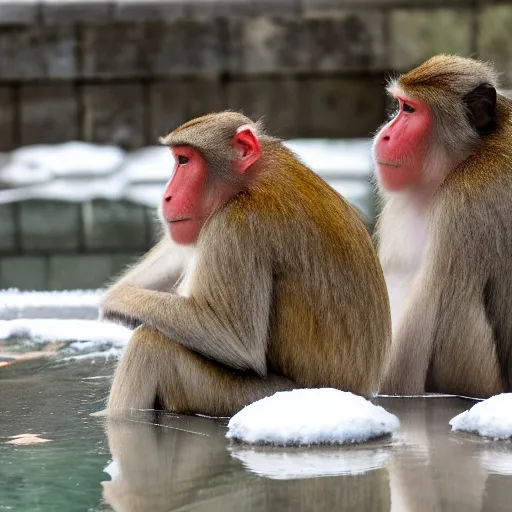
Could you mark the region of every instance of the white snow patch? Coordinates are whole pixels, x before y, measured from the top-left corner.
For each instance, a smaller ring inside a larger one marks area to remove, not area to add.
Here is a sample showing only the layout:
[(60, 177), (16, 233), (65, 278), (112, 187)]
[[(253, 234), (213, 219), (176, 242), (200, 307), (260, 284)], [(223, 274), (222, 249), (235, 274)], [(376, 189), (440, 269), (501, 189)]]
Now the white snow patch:
[(340, 177), (344, 175), (353, 177), (364, 178), (372, 174), (373, 164), (371, 150), (371, 139), (332, 140), (329, 139), (293, 139), (283, 143), (291, 150), (309, 167), (322, 176), (329, 177), (336, 175)]
[(20, 291), (16, 289), (8, 290), (0, 290), (0, 320), (8, 320), (24, 318), (58, 318), (62, 319), (71, 318), (90, 319), (98, 319), (98, 312), (101, 290), (50, 291), (41, 292), (31, 291)]
[(38, 179), (38, 175), (46, 176), (48, 174), (58, 177), (82, 175), (100, 175), (112, 172), (118, 168), (124, 161), (124, 153), (120, 148), (113, 146), (103, 146), (77, 141), (72, 141), (54, 145), (36, 145), (23, 147), (12, 152), (11, 156), (13, 164), (25, 167), (27, 172), (32, 171), (34, 178)]
[(120, 474), (120, 469), (119, 464), (117, 460), (113, 460), (102, 470), (110, 476), (112, 481), (117, 480)]
[[(43, 199), (81, 202), (97, 199), (120, 200), (124, 199), (153, 207), (158, 205), (165, 185), (171, 177), (174, 164), (172, 153), (166, 147), (154, 146), (146, 147), (126, 155), (119, 147), (103, 146), (82, 142), (72, 141), (63, 144), (28, 146), (12, 152), (6, 164), (0, 163), (0, 183), (12, 188), (0, 190), (0, 204), (32, 199)], [(296, 139), (285, 142), (312, 170), (327, 180), (349, 200), (354, 202), (369, 216), (372, 191), (367, 179), (372, 174), (371, 139), (339, 140), (318, 140)]]
[(124, 347), (133, 333), (130, 329), (120, 325), (90, 320), (64, 319), (17, 319), (15, 320), (0, 320), (0, 339), (19, 338), (34, 342), (57, 341), (71, 341), (82, 342), (71, 347), (76, 349), (87, 350), (100, 343), (109, 342), (118, 347)]
[(399, 428), (399, 419), (380, 406), (376, 406), (364, 398), (351, 393), (329, 388), (321, 389), (298, 389), (286, 392), (279, 392), (247, 406), (230, 419), (228, 426), (228, 438), (251, 444), (301, 445), (354, 443), (366, 441), (392, 433)]
[(248, 470), (258, 475), (273, 479), (295, 479), (343, 475), (357, 475), (381, 468), (389, 458), (389, 454), (382, 450), (349, 450), (342, 448), (335, 450), (308, 449), (307, 451), (299, 451), (287, 449), (278, 450), (274, 448), (270, 451), (264, 451), (260, 449), (235, 447), (230, 447), (231, 455), (242, 462), (243, 466)]
[(166, 183), (170, 178), (174, 168), (174, 157), (171, 151), (166, 147), (155, 146), (140, 149), (131, 154), (127, 159), (123, 171), (130, 182), (152, 182), (154, 181)]
[(492, 397), (476, 404), (470, 409), (456, 416), (449, 422), (452, 427), (452, 431), (464, 431), (495, 439), (495, 440), (512, 438), (512, 393), (504, 393)]

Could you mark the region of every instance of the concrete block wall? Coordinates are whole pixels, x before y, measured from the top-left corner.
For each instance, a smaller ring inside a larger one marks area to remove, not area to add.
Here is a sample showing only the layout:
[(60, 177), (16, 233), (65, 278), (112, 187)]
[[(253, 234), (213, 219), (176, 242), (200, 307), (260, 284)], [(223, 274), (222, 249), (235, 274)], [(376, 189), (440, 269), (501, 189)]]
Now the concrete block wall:
[(4, 0), (0, 1), (0, 152), (22, 145), (80, 139), (132, 148), (155, 143), (156, 138), (193, 116), (225, 108), (242, 109), (251, 116), (266, 116), (271, 130), (284, 137), (367, 137), (384, 118), (386, 103), (383, 86), (388, 73), (407, 70), (437, 52), (452, 52), (494, 60), (508, 85), (512, 80), (512, 47), (509, 42), (512, 25), (512, 2), (506, 1), (459, 0), (25, 0)]
[(147, 251), (155, 242), (156, 232), (155, 211), (136, 203), (96, 200), (78, 203), (50, 200), (31, 200), (0, 205), (0, 288), (11, 288), (43, 290), (50, 289), (93, 289), (102, 287), (112, 277)]

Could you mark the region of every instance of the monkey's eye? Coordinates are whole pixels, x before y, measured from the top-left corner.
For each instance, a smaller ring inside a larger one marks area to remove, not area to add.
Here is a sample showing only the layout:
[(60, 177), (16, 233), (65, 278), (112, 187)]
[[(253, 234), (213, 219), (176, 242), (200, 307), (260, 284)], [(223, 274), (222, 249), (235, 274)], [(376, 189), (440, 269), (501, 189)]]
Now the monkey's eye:
[(179, 165), (183, 165), (189, 162), (189, 158), (185, 156), (181, 155), (178, 156), (178, 161)]
[(406, 103), (403, 103), (402, 110), (407, 113), (411, 113), (415, 112), (415, 109), (410, 105)]

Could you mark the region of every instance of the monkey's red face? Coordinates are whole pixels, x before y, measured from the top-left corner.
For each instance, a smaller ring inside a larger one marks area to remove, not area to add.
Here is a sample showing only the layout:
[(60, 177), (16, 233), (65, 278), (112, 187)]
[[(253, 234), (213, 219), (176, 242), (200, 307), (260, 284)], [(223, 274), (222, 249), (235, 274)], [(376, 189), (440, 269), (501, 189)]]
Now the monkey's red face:
[(399, 110), (395, 117), (384, 126), (376, 136), (373, 148), (374, 158), (380, 185), (387, 191), (398, 191), (412, 186), (421, 182), (423, 165), (433, 124), (431, 113), (427, 105), (420, 101), (396, 95), (399, 105)]
[(193, 148), (182, 146), (171, 148), (175, 158), (175, 165), (172, 177), (165, 189), (162, 206), (162, 213), (165, 221), (169, 227), (170, 235), (176, 243), (185, 245), (194, 244), (206, 219), (220, 204), (225, 198), (216, 191), (216, 187), (208, 178), (207, 163), (201, 154)]

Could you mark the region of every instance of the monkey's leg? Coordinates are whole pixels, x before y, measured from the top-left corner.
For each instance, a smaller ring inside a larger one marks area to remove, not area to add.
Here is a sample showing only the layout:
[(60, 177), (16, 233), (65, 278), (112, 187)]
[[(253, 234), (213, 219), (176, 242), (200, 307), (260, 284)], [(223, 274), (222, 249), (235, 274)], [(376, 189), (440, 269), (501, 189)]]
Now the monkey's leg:
[(145, 327), (139, 327), (135, 331), (124, 355), (116, 371), (108, 403), (109, 413), (120, 410), (154, 408), (162, 408), (169, 411), (187, 413), (200, 413), (213, 416), (231, 416), (246, 405), (278, 391), (290, 390), (300, 386), (281, 376), (271, 375), (264, 379), (237, 371), (203, 357), (167, 338), (155, 330)]

